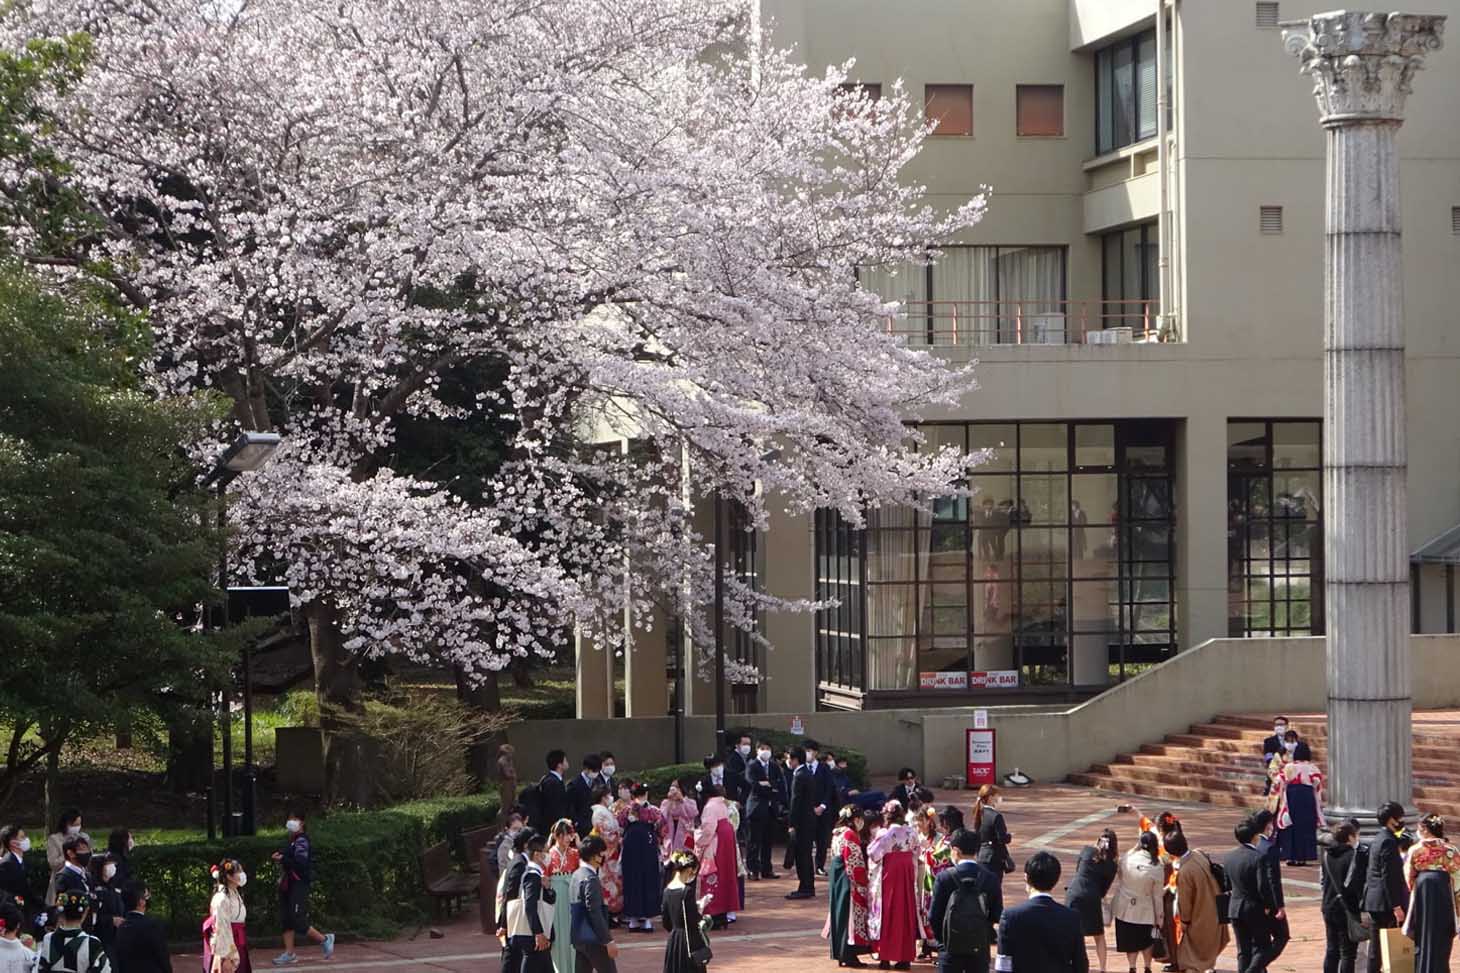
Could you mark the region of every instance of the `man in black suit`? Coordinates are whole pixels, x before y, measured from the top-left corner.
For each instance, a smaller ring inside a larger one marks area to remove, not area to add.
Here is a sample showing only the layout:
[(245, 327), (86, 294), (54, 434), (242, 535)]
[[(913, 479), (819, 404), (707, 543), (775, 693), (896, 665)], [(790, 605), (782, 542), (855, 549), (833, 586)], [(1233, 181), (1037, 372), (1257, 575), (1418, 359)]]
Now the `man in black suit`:
[(539, 833), (548, 834), (559, 819), (569, 816), (569, 804), (565, 782), (565, 777), (568, 770), (568, 762), (564, 750), (554, 749), (547, 754), (545, 760), (548, 771), (540, 780), (538, 786), (538, 819), (529, 822)]
[(498, 940), (503, 944), (501, 970), (506, 971), (519, 970), (524, 954), (521, 943), (517, 942), (509, 935), (508, 906), (521, 895), (523, 878), (529, 863), (529, 858), (526, 852), (527, 844), (539, 835), (532, 827), (524, 827), (513, 841), (513, 858), (504, 876), (496, 926)]
[(521, 963), (520, 973), (552, 973), (553, 967), (550, 953), (551, 941), (542, 920), (542, 903), (554, 904), (554, 891), (544, 883), (544, 865), (546, 857), (546, 836), (534, 834), (524, 845), (523, 856), (527, 864), (520, 878), (520, 916), (511, 916), (508, 920), (509, 942), (515, 947)]
[(1376, 815), (1381, 829), (1358, 849), (1350, 866), (1350, 875), (1362, 867), (1364, 876), (1361, 909), (1368, 914), (1371, 937), (1369, 945), (1368, 972), (1373, 973), (1380, 971), (1382, 930), (1397, 927), (1403, 922), (1409, 895), (1404, 876), (1403, 858), (1398, 837), (1404, 828), (1402, 804), (1390, 801), (1379, 808)]
[(831, 769), (821, 757), (819, 744), (814, 740), (809, 739), (804, 743), (806, 766), (813, 774), (813, 794), (815, 821), (815, 872), (822, 877), (826, 876), (825, 867), (834, 824), (839, 808), (837, 804), (837, 790)]
[(815, 774), (805, 762), (805, 750), (796, 746), (789, 753), (792, 770), (790, 797), (789, 826), (794, 844), (794, 856), (798, 882), (797, 889), (787, 895), (787, 899), (805, 899), (814, 897), (815, 879), (813, 860), (813, 843), (817, 828)]
[(1265, 775), (1264, 796), (1270, 792), (1271, 784), (1271, 777), (1266, 773), (1270, 766), (1272, 760), (1280, 756), (1284, 751), (1284, 740), (1289, 724), (1288, 719), (1284, 716), (1279, 716), (1274, 719), (1273, 724), (1274, 734), (1263, 740), (1263, 760)]
[(1089, 966), (1079, 918), (1074, 911), (1054, 901), (1050, 893), (1059, 881), (1061, 867), (1057, 858), (1049, 852), (1039, 851), (1029, 858), (1025, 866), (1026, 884), (1029, 897), (1027, 901), (1003, 912), (998, 934), (999, 959), (997, 968), (1015, 973), (1088, 973)]
[(590, 753), (583, 758), (581, 772), (565, 787), (569, 808), (568, 817), (573, 821), (575, 829), (580, 836), (585, 836), (591, 831), (592, 791), (602, 780), (600, 772), (602, 765), (602, 758), (596, 753)]
[[(990, 961), (989, 947), (1002, 914), (1002, 878), (974, 861), (979, 842), (975, 833), (960, 829), (950, 837), (950, 856), (955, 866), (941, 872), (935, 881), (930, 907), (930, 925), (936, 940), (942, 944), (938, 962), (939, 973), (988, 973)], [(960, 893), (981, 896), (984, 914), (990, 926), (971, 943), (956, 941), (972, 932), (948, 927), (948, 910), (956, 888)]]
[(607, 847), (601, 838), (589, 836), (580, 847), (581, 866), (570, 879), (570, 939), (575, 948), (575, 973), (617, 973), (616, 961), (618, 947), (613, 938), (598, 871), (602, 866)]
[(919, 786), (916, 772), (911, 767), (903, 767), (898, 774), (898, 785), (893, 789), (891, 800), (897, 801), (905, 809), (909, 808), (911, 800), (917, 796)]
[(1285, 919), (1280, 889), (1274, 886), (1274, 873), (1255, 843), (1261, 830), (1255, 818), (1247, 818), (1236, 826), (1234, 834), (1239, 846), (1225, 857), (1224, 864), (1232, 889), (1228, 915), (1232, 922), (1238, 949), (1237, 973), (1263, 973), (1285, 945), (1275, 943), (1275, 936)]
[(165, 928), (161, 923), (147, 915), (149, 894), (146, 885), (138, 880), (123, 886), (121, 896), (125, 913), (124, 919), (117, 931), (114, 947), (114, 973), (173, 973)]
[(737, 737), (735, 745), (724, 756), (724, 784), (727, 800), (737, 802), (744, 808), (748, 796), (749, 788), (746, 773), (752, 752), (752, 740), (749, 734), (742, 734)]
[(756, 758), (748, 763), (745, 776), (748, 795), (746, 815), (749, 877), (753, 879), (772, 879), (778, 877), (772, 870), (772, 834), (781, 805), (778, 767), (772, 759), (772, 751), (769, 744), (762, 742), (757, 747)]
[(1282, 916), (1273, 928), (1273, 962), (1283, 951), (1292, 938), (1285, 911), (1285, 901), (1281, 874), (1282, 860), (1275, 833), (1275, 814), (1264, 809), (1253, 816), (1254, 828), (1258, 834), (1255, 846), (1262, 857), (1264, 866), (1267, 870), (1269, 883)]

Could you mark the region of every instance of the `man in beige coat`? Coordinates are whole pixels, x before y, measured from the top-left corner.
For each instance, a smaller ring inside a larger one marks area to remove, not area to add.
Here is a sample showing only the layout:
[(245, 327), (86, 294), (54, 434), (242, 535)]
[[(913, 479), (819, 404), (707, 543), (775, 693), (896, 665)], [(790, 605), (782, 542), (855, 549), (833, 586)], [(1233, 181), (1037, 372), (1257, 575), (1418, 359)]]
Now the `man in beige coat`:
[(1218, 913), (1216, 897), (1220, 891), (1213, 873), (1211, 859), (1203, 852), (1190, 850), (1184, 835), (1179, 831), (1167, 837), (1165, 848), (1177, 862), (1177, 944), (1175, 964), (1182, 973), (1207, 973), (1216, 967), (1218, 958), (1229, 943), (1229, 932)]

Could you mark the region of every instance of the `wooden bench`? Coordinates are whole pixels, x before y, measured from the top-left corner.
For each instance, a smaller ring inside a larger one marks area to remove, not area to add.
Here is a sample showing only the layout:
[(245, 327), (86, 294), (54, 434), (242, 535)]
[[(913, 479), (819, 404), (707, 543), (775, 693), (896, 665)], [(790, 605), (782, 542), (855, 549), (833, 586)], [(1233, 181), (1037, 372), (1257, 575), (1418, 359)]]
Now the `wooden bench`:
[(441, 842), (426, 849), (421, 858), (422, 874), (426, 892), (433, 900), (433, 906), (438, 916), (444, 906), (447, 915), (478, 887), (477, 879), (456, 872), (452, 869), (450, 849), (446, 842)]
[(484, 848), (491, 847), (498, 832), (496, 826), (486, 826), (462, 832), (461, 839), (464, 847), (466, 868), (472, 872), (476, 872), (480, 864), (481, 853)]

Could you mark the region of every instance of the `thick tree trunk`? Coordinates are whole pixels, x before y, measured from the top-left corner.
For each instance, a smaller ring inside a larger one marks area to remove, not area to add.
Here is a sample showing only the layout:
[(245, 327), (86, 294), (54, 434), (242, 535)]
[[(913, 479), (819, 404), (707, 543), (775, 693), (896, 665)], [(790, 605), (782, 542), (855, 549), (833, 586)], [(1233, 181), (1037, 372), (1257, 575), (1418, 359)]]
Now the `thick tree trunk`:
[[(469, 709), (486, 714), (497, 714), (501, 708), (499, 680), (497, 672), (490, 672), (480, 686), (473, 688), (467, 681), (459, 666), (455, 673), (458, 700)], [(484, 788), (495, 775), (495, 760), (497, 749), (505, 740), (505, 735), (498, 733), (469, 748), (466, 755), (467, 767), (478, 789)]]
[(518, 658), (511, 663), (511, 673), (515, 687), (520, 688), (531, 688), (534, 684), (530, 667), (526, 658)]
[(319, 706), (324, 766), (324, 799), (328, 802), (343, 800), (360, 806), (369, 802), (369, 781), (363, 770), (360, 742), (341, 723), (334, 711), (358, 712), (362, 705), (361, 692), (362, 686), (356, 662), (344, 648), (339, 626), (339, 610), (330, 602), (314, 601), (304, 608), (309, 630), (317, 702)]
[[(59, 759), (60, 745), (50, 747), (45, 759), (44, 796), (44, 821), (48, 823), (59, 820), (61, 805)], [(52, 742), (47, 740), (47, 745)]]

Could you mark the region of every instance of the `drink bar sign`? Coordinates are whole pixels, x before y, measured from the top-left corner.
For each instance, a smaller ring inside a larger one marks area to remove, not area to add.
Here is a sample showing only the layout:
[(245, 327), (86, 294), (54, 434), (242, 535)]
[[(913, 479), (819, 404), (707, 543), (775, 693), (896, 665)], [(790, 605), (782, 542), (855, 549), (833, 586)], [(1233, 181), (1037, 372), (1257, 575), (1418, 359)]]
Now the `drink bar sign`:
[(924, 672), (919, 673), (919, 684), (921, 689), (947, 690), (984, 689), (1013, 689), (1019, 687), (1019, 674), (1017, 670), (996, 670), (981, 672), (948, 671)]

